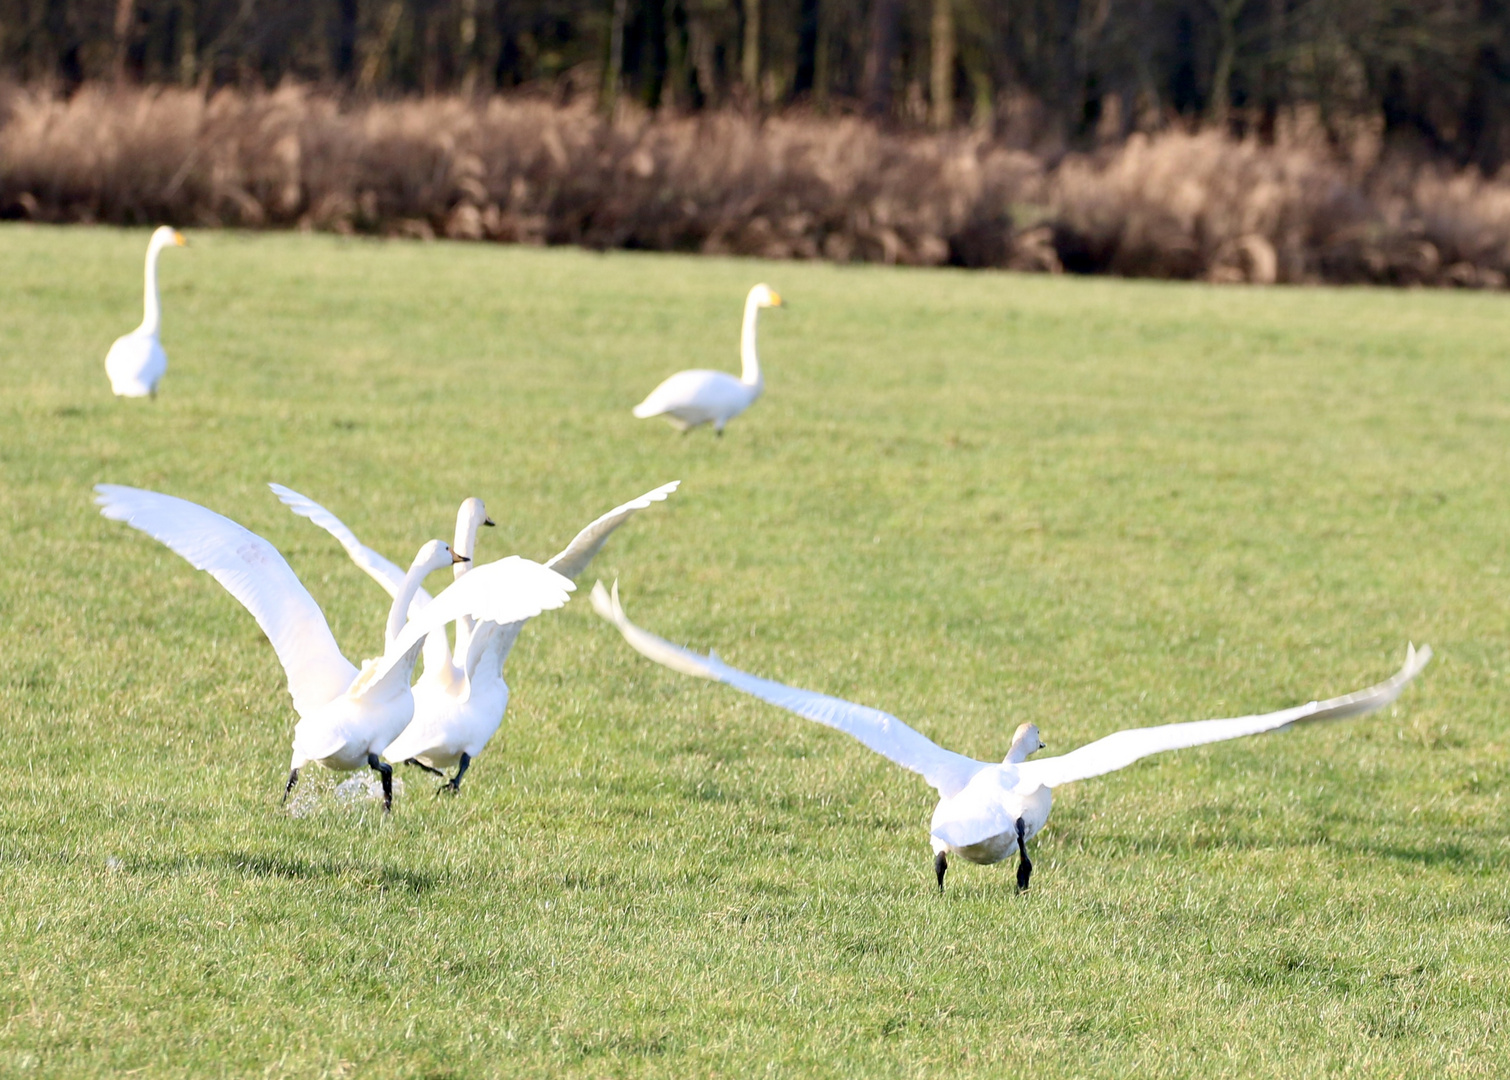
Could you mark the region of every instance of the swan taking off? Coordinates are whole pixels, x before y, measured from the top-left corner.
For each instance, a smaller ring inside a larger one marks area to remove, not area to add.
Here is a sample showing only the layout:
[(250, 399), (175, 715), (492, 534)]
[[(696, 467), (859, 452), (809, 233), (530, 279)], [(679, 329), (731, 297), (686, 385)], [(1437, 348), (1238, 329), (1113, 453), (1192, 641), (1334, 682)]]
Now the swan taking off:
[(155, 396), (156, 389), (167, 368), (167, 358), (159, 339), (161, 312), (157, 284), (157, 259), (164, 248), (185, 245), (184, 237), (171, 227), (163, 226), (153, 231), (147, 251), (145, 269), (144, 319), (139, 327), (114, 341), (107, 355), (105, 366), (114, 394), (120, 397), (140, 397)]
[(781, 297), (765, 284), (757, 284), (750, 290), (745, 304), (741, 340), (742, 373), (738, 379), (725, 372), (709, 370), (687, 370), (672, 375), (655, 388), (632, 412), (635, 417), (643, 419), (663, 414), (673, 426), (684, 433), (703, 423), (712, 423), (716, 435), (721, 435), (726, 424), (750, 406), (763, 392), (763, 379), (756, 350), (756, 329), (758, 313), (761, 308), (782, 306)]
[[(414, 765), (446, 780), (437, 792), (459, 793), (460, 780), (500, 726), (510, 695), (502, 670), (524, 622), (475, 621), (466, 617), (458, 620), (454, 660), (444, 631), (431, 634), (423, 646), (424, 670), (414, 689), (414, 718), (383, 752), (389, 760)], [(355, 563), (397, 600), (404, 585), (404, 573), (394, 564), (361, 543), (354, 533), (329, 511), (293, 490), (273, 483), (271, 488), (290, 509), (325, 529), (340, 542)], [(604, 514), (582, 529), (567, 547), (544, 565), (570, 579), (581, 573), (613, 532), (637, 512), (669, 496), (680, 484), (674, 480)], [(482, 500), (471, 497), (462, 503), (457, 516), (454, 551), (463, 556), (472, 556), (479, 526), (493, 526)], [(421, 588), (407, 602), (411, 618), (426, 610), (431, 599)], [(453, 568), (459, 580), (471, 564), (463, 560)], [(454, 765), (458, 770), (449, 780), (441, 770)]]
[(673, 670), (723, 683), (816, 722), (844, 731), (891, 761), (922, 775), (940, 794), (930, 827), (937, 882), (942, 892), (949, 853), (978, 864), (992, 864), (1018, 854), (1017, 890), (1027, 890), (1032, 868), (1025, 844), (1047, 823), (1054, 787), (1115, 771), (1152, 754), (1282, 729), (1298, 722), (1346, 717), (1375, 711), (1393, 702), (1431, 658), (1431, 649), (1408, 647), (1405, 665), (1389, 680), (1349, 695), (1260, 715), (1181, 723), (1120, 731), (1059, 757), (1027, 761), (1043, 745), (1035, 724), (1019, 725), (1002, 763), (979, 761), (944, 749), (892, 716), (872, 708), (759, 678), (726, 665), (711, 652), (706, 658), (676, 646), (632, 624), (619, 603), (616, 583), (611, 598), (600, 581), (591, 593), (594, 610), (617, 627), (630, 645), (644, 656)]
[(312, 761), (342, 771), (370, 767), (382, 776), (385, 811), (392, 809), (392, 769), (378, 757), (413, 717), (414, 701), (410, 686), (413, 669), (427, 635), (464, 616), (512, 623), (564, 605), (575, 586), (565, 577), (518, 556), (478, 568), (440, 594), (417, 619), (403, 618), (425, 575), (458, 559), (444, 542), (435, 539), (422, 546), (396, 595), (386, 624), (384, 653), (356, 668), (341, 652), (319, 607), (273, 545), (238, 524), (195, 503), (150, 491), (102, 483), (95, 488), (104, 517), (128, 524), (165, 544), (196, 568), (207, 571), (251, 613), (272, 644), (284, 668), (298, 717), (285, 799), (297, 781), (300, 768)]

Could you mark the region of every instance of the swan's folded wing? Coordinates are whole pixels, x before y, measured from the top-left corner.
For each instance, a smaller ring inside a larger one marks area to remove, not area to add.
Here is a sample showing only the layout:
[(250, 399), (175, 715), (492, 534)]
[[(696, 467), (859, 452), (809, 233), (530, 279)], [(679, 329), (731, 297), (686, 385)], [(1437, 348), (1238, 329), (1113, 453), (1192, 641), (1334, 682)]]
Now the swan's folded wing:
[(196, 568), (208, 572), (251, 613), (272, 644), (284, 668), (295, 708), (303, 717), (346, 691), (358, 672), (341, 653), (319, 607), (272, 544), (229, 519), (192, 502), (159, 493), (104, 483), (95, 488), (104, 517), (128, 524), (162, 542)]
[(846, 732), (877, 753), (906, 768), (920, 774), (946, 798), (958, 793), (987, 764), (944, 749), (896, 718), (880, 710), (753, 676), (726, 664), (713, 655), (703, 657), (675, 645), (631, 623), (618, 600), (616, 584), (612, 596), (598, 582), (591, 596), (596, 612), (615, 625), (629, 644), (644, 656), (675, 671), (721, 682), (810, 720)]
[(1372, 712), (1393, 702), (1409, 682), (1424, 668), (1433, 653), (1428, 645), (1418, 651), (1410, 646), (1404, 666), (1387, 681), (1351, 694), (1261, 715), (1181, 723), (1118, 732), (1062, 756), (1026, 762), (1018, 766), (1022, 778), (1050, 787), (1115, 771), (1152, 754), (1282, 729), (1298, 722), (1338, 718)]
[(423, 611), (411, 617), (374, 667), (370, 678), (364, 678), (364, 685), (380, 678), (404, 661), (427, 636), (459, 618), (470, 617), (480, 622), (513, 623), (531, 619), (542, 612), (563, 607), (576, 587), (570, 580), (542, 565), (517, 556), (507, 558), (473, 568), (437, 595)]
[(602, 515), (580, 531), (568, 546), (548, 561), (545, 565), (569, 578), (575, 579), (587, 566), (617, 528), (640, 510), (665, 499), (679, 487), (679, 481), (673, 481), (655, 489)]
[[(404, 570), (361, 542), (350, 528), (328, 510), (311, 499), (283, 485), (270, 482), (269, 487), (281, 501), (297, 515), (308, 519), (338, 540), (354, 563), (382, 587), (391, 598), (397, 595), (406, 577)], [(430, 595), (421, 587), (412, 600), (407, 615), (414, 616), (430, 602)]]

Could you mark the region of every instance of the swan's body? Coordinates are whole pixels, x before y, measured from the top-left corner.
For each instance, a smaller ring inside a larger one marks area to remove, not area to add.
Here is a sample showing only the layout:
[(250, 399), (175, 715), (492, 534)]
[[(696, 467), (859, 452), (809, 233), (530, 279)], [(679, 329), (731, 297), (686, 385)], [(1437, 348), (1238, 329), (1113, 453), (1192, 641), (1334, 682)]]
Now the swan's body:
[(438, 596), (417, 619), (403, 619), (425, 575), (457, 559), (442, 540), (426, 543), (403, 578), (388, 618), (383, 656), (356, 667), (341, 653), (317, 604), (273, 545), (231, 520), (186, 500), (133, 488), (102, 484), (95, 487), (103, 514), (147, 533), (220, 582), (255, 618), (283, 663), (298, 719), (286, 795), (305, 763), (316, 762), (341, 771), (370, 766), (382, 775), (386, 809), (391, 806), (391, 769), (378, 758), (411, 718), (414, 706), (409, 680), (426, 637), (456, 619), (469, 616), (516, 621), (563, 605), (574, 585), (553, 571), (516, 557), (482, 567)]
[[(390, 761), (415, 764), (437, 774), (453, 766), (459, 770), (441, 790), (458, 791), (462, 776), (499, 728), (510, 697), (503, 669), (524, 620), (507, 622), (460, 619), (458, 623), (454, 658), (443, 632), (430, 635), (424, 647), (424, 670), (414, 689), (413, 719), (383, 752)], [(404, 578), (398, 567), (360, 542), (353, 532), (322, 506), (283, 486), (271, 485), (278, 497), (295, 512), (332, 533), (356, 563), (397, 600)], [(672, 481), (610, 511), (583, 528), (565, 549), (544, 565), (570, 579), (581, 573), (614, 531), (638, 511), (666, 498), (680, 483)], [(458, 513), (454, 549), (464, 557), (472, 555), (479, 525), (492, 525), (481, 499), (466, 499)], [(420, 588), (406, 601), (411, 618), (425, 610), (430, 598)], [(468, 569), (467, 561), (454, 567), (458, 580)]]
[(1061, 756), (1033, 761), (1026, 759), (1043, 746), (1036, 726), (1024, 723), (1017, 730), (1004, 762), (984, 762), (943, 749), (899, 720), (879, 710), (759, 678), (724, 664), (714, 654), (704, 657), (678, 647), (632, 624), (624, 613), (615, 588), (611, 597), (599, 582), (592, 594), (593, 607), (642, 655), (673, 670), (718, 681), (814, 721), (847, 732), (873, 750), (924, 777), (940, 793), (929, 831), (941, 891), (949, 853), (979, 864), (997, 863), (1015, 852), (1019, 855), (1018, 887), (1027, 888), (1031, 867), (1025, 845), (1047, 824), (1054, 787), (1114, 771), (1152, 754), (1281, 729), (1298, 722), (1356, 715), (1377, 710), (1393, 702), (1430, 659), (1432, 650), (1409, 648), (1404, 666), (1389, 680), (1353, 694), (1262, 715), (1174, 724), (1121, 731)]
[(748, 294), (744, 311), (741, 340), (741, 376), (737, 378), (726, 372), (710, 370), (687, 370), (672, 375), (656, 387), (633, 411), (634, 417), (645, 418), (662, 415), (675, 427), (684, 432), (704, 423), (711, 423), (716, 433), (721, 434), (728, 421), (748, 408), (763, 392), (763, 379), (756, 347), (756, 326), (760, 308), (782, 305), (782, 299), (766, 285), (757, 283)]
[(140, 397), (155, 396), (156, 389), (167, 368), (167, 358), (160, 342), (161, 311), (157, 285), (157, 262), (162, 249), (172, 246), (183, 246), (185, 242), (181, 234), (164, 225), (153, 232), (146, 255), (144, 295), (144, 319), (139, 327), (114, 341), (107, 355), (105, 366), (114, 394), (121, 397)]

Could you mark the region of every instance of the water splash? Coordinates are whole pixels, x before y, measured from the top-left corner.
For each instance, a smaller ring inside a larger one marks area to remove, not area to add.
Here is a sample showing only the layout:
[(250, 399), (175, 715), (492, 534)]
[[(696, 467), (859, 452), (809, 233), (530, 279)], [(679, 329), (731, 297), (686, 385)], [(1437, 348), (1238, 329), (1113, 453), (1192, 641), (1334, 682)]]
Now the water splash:
[[(313, 766), (302, 773), (299, 784), (289, 799), (286, 812), (293, 818), (303, 818), (324, 811), (364, 811), (371, 803), (381, 804), (383, 795), (380, 777), (369, 769), (344, 774)], [(401, 798), (404, 788), (403, 779), (396, 774), (392, 782), (395, 802)]]

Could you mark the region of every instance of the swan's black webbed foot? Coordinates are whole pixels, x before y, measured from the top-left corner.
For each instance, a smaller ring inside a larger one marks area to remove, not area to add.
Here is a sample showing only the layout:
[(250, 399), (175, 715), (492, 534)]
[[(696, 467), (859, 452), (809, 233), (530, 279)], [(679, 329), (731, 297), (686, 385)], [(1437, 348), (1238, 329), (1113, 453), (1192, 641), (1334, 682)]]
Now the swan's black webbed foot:
[(443, 771), (434, 767), (427, 765), (415, 758), (411, 757), (404, 760), (404, 764), (417, 767), (435, 776), (444, 777), (445, 775)]
[(945, 851), (940, 851), (935, 855), (934, 866), (940, 895), (944, 893), (944, 880), (948, 865)]
[(1020, 858), (1017, 873), (1017, 891), (1022, 892), (1028, 890), (1032, 869), (1032, 864), (1027, 853), (1025, 843), (1025, 824), (1023, 819), (1019, 817), (1016, 822), (1016, 831)]
[(297, 783), (299, 776), (299, 769), (293, 768), (289, 775), (281, 803), (285, 804), (289, 795)]
[(469, 754), (463, 753), (460, 757), (458, 770), (456, 775), (440, 786), (436, 793), (437, 797), (442, 794), (449, 792), (454, 795), (459, 793), (460, 782), (467, 771), (471, 762)]
[(367, 760), (369, 767), (378, 772), (380, 776), (384, 795), (384, 813), (391, 813), (393, 787), (392, 782), (393, 773), (392, 766), (382, 761), (376, 753), (369, 753)]

